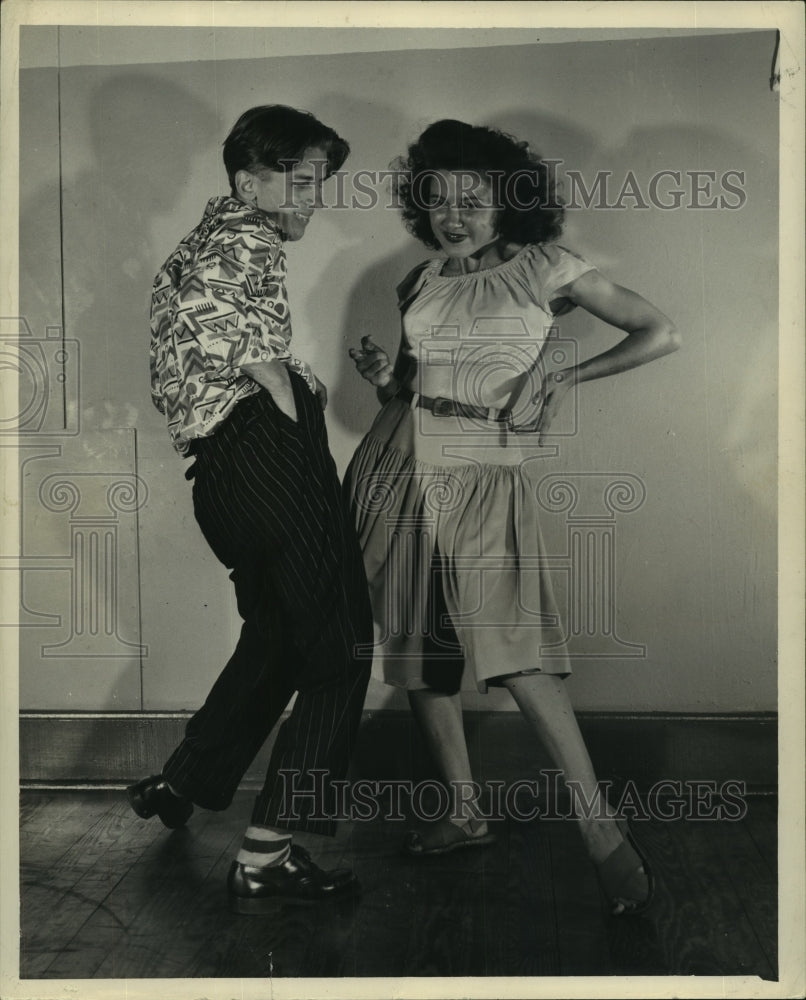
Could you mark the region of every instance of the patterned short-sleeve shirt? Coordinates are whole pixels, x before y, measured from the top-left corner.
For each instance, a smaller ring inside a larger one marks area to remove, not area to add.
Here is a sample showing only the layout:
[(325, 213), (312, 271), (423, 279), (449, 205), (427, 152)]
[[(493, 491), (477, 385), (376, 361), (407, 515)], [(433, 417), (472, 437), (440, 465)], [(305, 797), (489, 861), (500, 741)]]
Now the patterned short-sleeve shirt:
[(193, 439), (213, 434), (240, 400), (259, 391), (261, 387), (240, 369), (245, 365), (278, 359), (305, 378), (312, 391), (317, 387), (310, 367), (290, 354), (291, 325), (286, 286), (286, 258), (279, 229), (264, 212), (231, 197), (217, 197), (208, 201), (202, 220), (181, 242), (157, 274), (152, 290), (150, 360), (152, 400), (165, 417), (175, 448), (184, 455)]

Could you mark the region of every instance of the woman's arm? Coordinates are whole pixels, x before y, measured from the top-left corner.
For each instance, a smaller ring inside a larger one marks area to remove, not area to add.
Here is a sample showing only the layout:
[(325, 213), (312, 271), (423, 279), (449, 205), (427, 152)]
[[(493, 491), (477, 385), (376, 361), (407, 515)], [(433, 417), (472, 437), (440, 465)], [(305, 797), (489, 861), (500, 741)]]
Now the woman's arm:
[(671, 320), (645, 299), (631, 290), (615, 284), (596, 271), (588, 271), (558, 291), (558, 297), (567, 299), (603, 321), (625, 332), (627, 336), (612, 348), (574, 366), (551, 373), (545, 377), (541, 392), (545, 400), (537, 426), (541, 443), (555, 416), (567, 391), (578, 383), (608, 376), (640, 366), (675, 351), (680, 347), (681, 339)]

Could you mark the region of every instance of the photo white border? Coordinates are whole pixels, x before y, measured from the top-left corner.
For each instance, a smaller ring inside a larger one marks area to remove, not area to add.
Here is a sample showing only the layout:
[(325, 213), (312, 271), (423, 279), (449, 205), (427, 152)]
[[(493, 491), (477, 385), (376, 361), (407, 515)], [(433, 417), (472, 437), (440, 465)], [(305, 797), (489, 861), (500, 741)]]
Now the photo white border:
[[(18, 110), (19, 26), (28, 25), (271, 27), (479, 28), (678, 29), (686, 31), (780, 29), (780, 149), (779, 656), (779, 823), (779, 981), (771, 984), (754, 977), (622, 977), (341, 979), (329, 980), (19, 980), (18, 685), (18, 642), (14, 629), (0, 629), (0, 804), (0, 884), (3, 893), (0, 914), (0, 999), (73, 997), (111, 999), (203, 997), (207, 1000), (311, 998), (448, 997), (792, 997), (806, 994), (805, 920), (804, 767), (804, 383), (804, 5), (790, 2), (573, 2), (274, 2), (206, 2), (178, 0), (108, 0), (102, 4), (85, 0), (3, 0), (0, 63), (0, 203), (3, 238), (0, 248), (0, 316), (18, 316), (19, 115)], [(18, 551), (18, 486), (16, 461), (6, 461), (1, 524), (3, 551)], [(11, 615), (17, 615), (18, 592), (8, 586), (0, 598)], [(16, 393), (16, 381), (3, 372), (2, 392)]]

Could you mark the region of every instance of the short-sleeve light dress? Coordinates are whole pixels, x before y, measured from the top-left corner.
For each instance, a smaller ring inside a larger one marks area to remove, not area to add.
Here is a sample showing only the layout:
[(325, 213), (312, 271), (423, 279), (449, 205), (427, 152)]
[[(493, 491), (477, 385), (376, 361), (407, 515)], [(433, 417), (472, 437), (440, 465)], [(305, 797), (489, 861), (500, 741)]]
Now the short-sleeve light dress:
[(393, 397), (382, 408), (358, 448), (345, 475), (368, 576), (376, 628), (375, 654), (385, 682), (410, 689), (433, 685), (424, 675), (424, 663), (455, 660), (456, 648), (442, 637), (446, 623), (461, 647), (464, 664), (462, 687), (484, 691), (504, 677), (521, 673), (568, 674), (570, 667), (539, 524), (539, 505), (529, 464), (540, 460), (535, 434), (516, 433), (501, 421), (464, 414), (441, 416), (417, 404), (418, 397), (443, 398), (496, 411), (511, 409), (516, 426), (535, 419), (533, 398), (540, 387), (546, 345), (557, 330), (556, 317), (573, 307), (561, 289), (594, 266), (557, 244), (528, 244), (504, 263), (468, 274), (442, 275), (443, 259), (431, 259), (413, 270), (397, 289), (403, 324), (397, 373), (414, 398)]

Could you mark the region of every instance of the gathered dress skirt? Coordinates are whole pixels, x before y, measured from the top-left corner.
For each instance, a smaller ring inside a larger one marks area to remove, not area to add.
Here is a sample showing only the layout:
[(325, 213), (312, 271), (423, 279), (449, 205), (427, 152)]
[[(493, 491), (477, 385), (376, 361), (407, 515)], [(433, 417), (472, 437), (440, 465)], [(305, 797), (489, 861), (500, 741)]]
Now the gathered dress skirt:
[(507, 676), (524, 673), (569, 674), (570, 666), (539, 523), (540, 503), (523, 461), (514, 461), (512, 449), (480, 448), (479, 459), (445, 459), (431, 437), (419, 448), (414, 416), (407, 405), (395, 398), (385, 405), (356, 451), (344, 478), (364, 558), (374, 615), (376, 670), (388, 684), (408, 688), (435, 688), (450, 692), (462, 688), (484, 692)]

